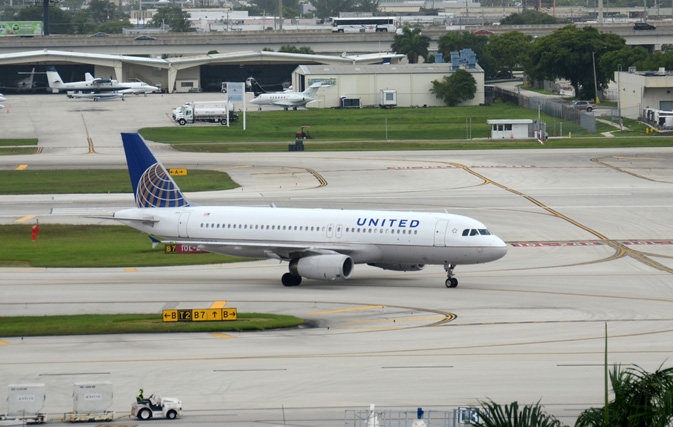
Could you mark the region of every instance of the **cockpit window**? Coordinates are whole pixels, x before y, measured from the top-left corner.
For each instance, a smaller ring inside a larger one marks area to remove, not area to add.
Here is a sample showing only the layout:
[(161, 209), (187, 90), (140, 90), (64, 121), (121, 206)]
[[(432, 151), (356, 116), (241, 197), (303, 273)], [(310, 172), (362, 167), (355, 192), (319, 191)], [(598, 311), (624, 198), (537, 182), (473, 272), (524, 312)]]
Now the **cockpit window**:
[(472, 229), (470, 232), (470, 236), (474, 236), (479, 234), (478, 230), (476, 229)]
[(469, 236), (470, 229), (469, 231), (469, 229), (465, 229), (462, 234), (462, 236)]
[(479, 234), (482, 235), (491, 235), (490, 231), (486, 229), (479, 229)]

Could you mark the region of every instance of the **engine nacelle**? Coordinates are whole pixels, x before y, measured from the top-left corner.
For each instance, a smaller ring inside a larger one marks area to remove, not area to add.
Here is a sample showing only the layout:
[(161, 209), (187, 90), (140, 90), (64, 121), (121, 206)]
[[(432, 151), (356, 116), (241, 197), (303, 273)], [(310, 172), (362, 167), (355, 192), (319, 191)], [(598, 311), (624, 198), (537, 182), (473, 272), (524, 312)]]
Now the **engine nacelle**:
[(425, 268), (425, 264), (409, 264), (387, 263), (370, 263), (368, 265), (380, 268), (385, 270), (402, 271), (419, 271)]
[(354, 263), (351, 257), (340, 254), (329, 254), (327, 255), (316, 255), (297, 259), (290, 261), (290, 271), (292, 274), (315, 280), (331, 280), (340, 279), (345, 280), (351, 277), (353, 269)]

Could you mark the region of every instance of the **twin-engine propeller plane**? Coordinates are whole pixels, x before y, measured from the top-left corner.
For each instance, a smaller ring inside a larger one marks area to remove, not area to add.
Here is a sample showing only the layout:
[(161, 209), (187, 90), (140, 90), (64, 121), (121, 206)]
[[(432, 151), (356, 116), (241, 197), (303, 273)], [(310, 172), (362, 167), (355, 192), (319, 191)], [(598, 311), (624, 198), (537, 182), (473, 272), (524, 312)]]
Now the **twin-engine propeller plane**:
[(289, 272), (282, 276), (282, 284), (286, 286), (298, 286), (304, 278), (318, 280), (345, 280), (351, 277), (355, 264), (366, 264), (383, 269), (401, 271), (417, 271), (429, 264), (443, 265), (447, 273), (446, 287), (456, 287), (459, 281), (452, 275), (455, 265), (485, 263), (502, 258), (507, 252), (507, 245), (476, 219), (446, 213), (258, 207), (192, 206), (161, 163), (156, 160), (141, 137), (135, 133), (121, 133), (135, 199), (136, 207), (115, 212), (113, 219), (156, 237), (160, 242), (184, 244), (215, 253), (246, 257), (278, 259), (289, 263)]
[(123, 98), (124, 93), (122, 91), (129, 89), (129, 87), (120, 83), (116, 80), (99, 78), (88, 78), (84, 81), (80, 81), (64, 83), (59, 74), (54, 66), (48, 66), (46, 71), (49, 88), (55, 93), (63, 90), (67, 92), (67, 96), (71, 98), (88, 98), (97, 101), (100, 99), (106, 99)]

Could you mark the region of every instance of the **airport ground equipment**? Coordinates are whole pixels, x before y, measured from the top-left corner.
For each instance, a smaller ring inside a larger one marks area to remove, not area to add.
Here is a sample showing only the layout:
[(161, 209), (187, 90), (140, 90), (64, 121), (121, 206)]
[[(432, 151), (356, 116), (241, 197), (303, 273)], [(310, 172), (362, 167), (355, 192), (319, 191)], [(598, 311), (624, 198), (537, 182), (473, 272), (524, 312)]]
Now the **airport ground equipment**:
[(300, 126), (300, 131), (295, 134), (295, 138), (298, 139), (313, 139), (313, 137), (310, 133), (309, 128), (310, 130), (310, 126)]
[(114, 412), (109, 410), (113, 402), (113, 396), (112, 383), (108, 382), (85, 382), (74, 384), (73, 395), (73, 412), (64, 414), (64, 421), (77, 422), (110, 421), (114, 420)]
[(7, 399), (8, 407), (6, 415), (0, 419), (7, 420), (15, 420), (23, 424), (31, 424), (44, 423), (47, 419), (46, 414), (42, 411), (46, 397), (44, 384), (25, 384), (19, 385), (8, 385), (8, 395)]
[(238, 120), (238, 115), (234, 111), (234, 104), (226, 101), (200, 101), (185, 104), (173, 110), (172, 117), (175, 122), (182, 126), (188, 123), (203, 122), (208, 122), (219, 123), (223, 125), (227, 125), (227, 114), (229, 114), (229, 122)]
[(153, 418), (161, 418), (174, 419), (183, 414), (182, 406), (182, 402), (175, 398), (163, 398), (152, 395), (148, 399), (138, 402), (134, 402), (132, 406), (131, 414), (141, 420), (147, 420)]
[(296, 139), (294, 144), (289, 144), (288, 147), (288, 151), (304, 151), (304, 146), (303, 139)]

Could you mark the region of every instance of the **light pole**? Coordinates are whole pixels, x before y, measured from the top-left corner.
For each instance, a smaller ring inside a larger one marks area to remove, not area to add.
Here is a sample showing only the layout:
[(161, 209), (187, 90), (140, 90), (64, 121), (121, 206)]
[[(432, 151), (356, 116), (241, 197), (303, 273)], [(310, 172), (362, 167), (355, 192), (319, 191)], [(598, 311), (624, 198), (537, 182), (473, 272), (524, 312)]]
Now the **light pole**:
[(597, 78), (596, 70), (595, 51), (592, 51), (593, 69), (594, 78), (595, 94), (595, 100), (596, 104), (599, 104), (600, 102), (598, 95)]
[(621, 93), (620, 80), (620, 76), (622, 69), (622, 65), (618, 63), (618, 72), (617, 76), (618, 90), (618, 114), (620, 125), (620, 130), (623, 130), (623, 122), (621, 112)]

